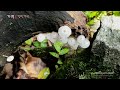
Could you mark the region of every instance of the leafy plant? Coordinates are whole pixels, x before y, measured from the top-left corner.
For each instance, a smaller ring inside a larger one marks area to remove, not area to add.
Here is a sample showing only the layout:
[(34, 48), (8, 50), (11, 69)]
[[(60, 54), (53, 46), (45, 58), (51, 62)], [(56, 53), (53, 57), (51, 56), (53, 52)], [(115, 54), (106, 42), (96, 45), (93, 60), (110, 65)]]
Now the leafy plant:
[(101, 19), (101, 17), (107, 15), (107, 12), (105, 11), (84, 11), (84, 12), (88, 19), (87, 25), (91, 26), (95, 24), (97, 21)]
[(58, 53), (59, 52), (60, 52), (63, 46), (63, 43), (59, 41), (58, 41), (54, 43), (54, 47)]
[(51, 55), (57, 58), (59, 58), (59, 54), (55, 52), (49, 52)]
[(33, 44), (36, 48), (39, 48), (40, 46), (40, 42), (36, 41), (34, 41)]
[(45, 40), (41, 42), (35, 41), (34, 40), (33, 45), (37, 48), (46, 48), (47, 46), (47, 39), (45, 39)]
[(26, 39), (25, 44), (26, 44), (30, 46), (32, 43), (32, 38), (31, 38), (27, 40)]
[(91, 26), (96, 23), (96, 21), (100, 20), (102, 16), (112, 15), (119, 16), (120, 16), (120, 11), (83, 11), (87, 17), (88, 19), (87, 25), (90, 26)]
[(64, 45), (62, 42), (58, 41), (56, 41), (53, 46), (54, 46), (54, 47), (57, 52), (49, 52), (51, 55), (57, 58), (58, 58), (58, 62), (56, 63), (61, 64), (63, 64), (62, 60), (60, 59), (60, 55), (63, 55), (68, 53), (69, 51), (69, 49), (67, 48), (63, 48), (63, 44)]
[(42, 47), (40, 48), (46, 48), (47, 46), (47, 41), (49, 40), (45, 39), (46, 40), (42, 41), (40, 46)]
[(59, 55), (63, 55), (69, 52), (69, 49), (67, 48), (62, 49), (59, 53)]
[(59, 58), (57, 63), (59, 64), (63, 64), (62, 60), (60, 59)]
[(120, 16), (120, 11), (113, 11), (113, 14), (116, 16)]

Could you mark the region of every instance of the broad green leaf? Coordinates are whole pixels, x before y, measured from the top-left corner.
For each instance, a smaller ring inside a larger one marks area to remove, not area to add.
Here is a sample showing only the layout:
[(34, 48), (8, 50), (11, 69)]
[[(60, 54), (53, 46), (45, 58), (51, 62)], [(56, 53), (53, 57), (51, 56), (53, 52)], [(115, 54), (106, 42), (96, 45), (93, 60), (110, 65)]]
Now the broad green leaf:
[(113, 11), (113, 14), (116, 16), (120, 16), (120, 11)]
[(103, 16), (107, 15), (107, 11), (84, 11), (84, 12), (88, 19), (87, 25), (91, 26), (95, 24), (97, 20), (100, 20), (102, 16)]
[(88, 18), (91, 13), (91, 11), (84, 11), (84, 13), (85, 13)]
[(47, 47), (47, 43), (41, 42), (41, 46), (40, 44), (41, 48), (43, 48)]
[(89, 14), (89, 18), (92, 18), (96, 16), (98, 12), (96, 11), (94, 11)]
[(87, 23), (87, 24), (91, 26), (94, 24), (94, 20), (92, 20)]
[(59, 53), (59, 55), (63, 55), (69, 52), (69, 49), (67, 48), (62, 49)]
[(62, 64), (64, 63), (60, 60), (62, 59), (58, 59), (57, 64)]
[(57, 58), (59, 58), (59, 54), (58, 54), (54, 52), (49, 52), (51, 55)]
[(61, 52), (60, 51), (63, 45), (63, 43), (59, 41), (56, 41), (54, 44), (54, 46), (57, 52)]
[(41, 48), (43, 48), (47, 47), (47, 44), (48, 40), (46, 38), (43, 42), (42, 40), (40, 47), (41, 45)]
[(40, 48), (40, 45), (41, 43), (37, 41), (33, 42), (33, 45), (38, 48)]
[(47, 40), (42, 41), (44, 42), (39, 42), (37, 41), (33, 42), (33, 45), (37, 48), (43, 48), (47, 47)]
[(27, 40), (26, 39), (25, 44), (30, 45), (32, 44), (32, 38), (31, 38)]
[(47, 67), (43, 69), (42, 69), (38, 75), (38, 79), (46, 79), (50, 73), (50, 69)]

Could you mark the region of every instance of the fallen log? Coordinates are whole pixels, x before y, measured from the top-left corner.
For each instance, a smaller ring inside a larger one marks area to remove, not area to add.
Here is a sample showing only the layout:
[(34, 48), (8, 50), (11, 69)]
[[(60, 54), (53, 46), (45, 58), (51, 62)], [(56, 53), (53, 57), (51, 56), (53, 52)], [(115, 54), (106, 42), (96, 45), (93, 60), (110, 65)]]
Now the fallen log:
[(0, 64), (1, 68), (6, 62), (6, 58), (2, 55), (4, 55), (8, 56), (12, 54), (20, 44), (31, 37), (40, 32), (46, 32), (57, 31), (60, 26), (64, 25), (69, 22), (69, 24), (71, 27), (72, 28), (87, 24), (86, 23), (86, 18), (84, 14), (82, 12), (78, 11), (33, 11), (35, 12), (29, 11), (1, 11), (0, 14)]

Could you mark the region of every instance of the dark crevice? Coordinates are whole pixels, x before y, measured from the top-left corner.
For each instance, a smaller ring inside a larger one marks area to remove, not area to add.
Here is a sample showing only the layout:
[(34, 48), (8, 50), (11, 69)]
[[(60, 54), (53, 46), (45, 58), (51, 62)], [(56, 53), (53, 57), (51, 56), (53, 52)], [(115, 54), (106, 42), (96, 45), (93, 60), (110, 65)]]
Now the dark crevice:
[(101, 23), (102, 23), (100, 20), (100, 26), (97, 30), (97, 32), (95, 32), (92, 39), (90, 39), (90, 48), (89, 46), (90, 50), (91, 50), (93, 43), (96, 38), (99, 31), (101, 27)]

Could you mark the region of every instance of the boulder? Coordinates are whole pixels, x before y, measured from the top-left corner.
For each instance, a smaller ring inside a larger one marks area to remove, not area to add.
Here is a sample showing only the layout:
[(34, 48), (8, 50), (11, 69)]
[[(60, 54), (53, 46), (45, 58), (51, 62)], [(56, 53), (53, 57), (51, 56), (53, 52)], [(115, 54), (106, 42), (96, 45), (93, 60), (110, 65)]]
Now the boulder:
[[(95, 40), (93, 42), (91, 49), (91, 58), (89, 59), (93, 60), (93, 59), (97, 61), (98, 60), (102, 60), (103, 62), (102, 64), (105, 66), (110, 67), (114, 69), (117, 66), (115, 65), (120, 65), (120, 17), (112, 16), (104, 16), (101, 20), (101, 26), (98, 31), (96, 35)], [(96, 57), (98, 58), (95, 58)]]

